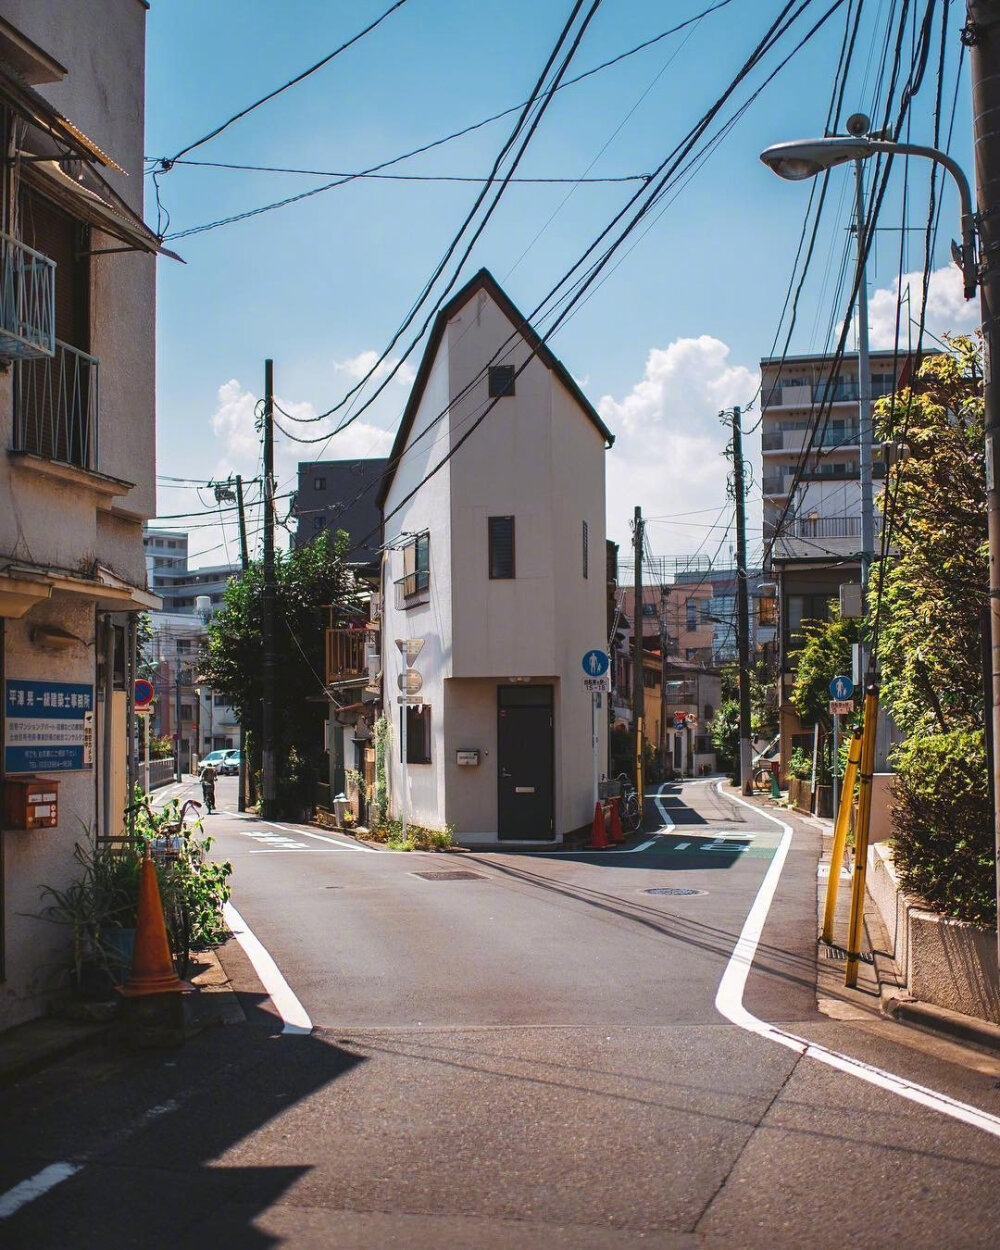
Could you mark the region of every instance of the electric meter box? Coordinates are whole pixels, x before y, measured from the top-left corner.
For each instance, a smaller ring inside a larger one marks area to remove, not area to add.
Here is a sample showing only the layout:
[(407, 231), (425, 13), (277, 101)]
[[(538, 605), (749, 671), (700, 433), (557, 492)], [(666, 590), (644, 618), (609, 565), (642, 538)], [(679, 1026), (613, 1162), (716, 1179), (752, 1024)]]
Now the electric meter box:
[(1, 784), (3, 791), (3, 821), (5, 829), (18, 830), (30, 830), (55, 827), (59, 824), (58, 807), (58, 794), (59, 782), (48, 778), (17, 777), (4, 779)]
[(478, 749), (458, 749), (456, 752), (456, 761), (459, 766), (478, 766), (480, 762), (480, 753)]

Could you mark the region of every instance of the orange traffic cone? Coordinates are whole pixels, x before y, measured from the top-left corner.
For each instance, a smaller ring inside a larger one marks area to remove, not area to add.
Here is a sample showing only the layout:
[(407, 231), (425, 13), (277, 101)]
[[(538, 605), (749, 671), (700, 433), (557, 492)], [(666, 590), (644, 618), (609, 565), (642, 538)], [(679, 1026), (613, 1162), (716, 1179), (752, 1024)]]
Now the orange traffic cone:
[(176, 974), (170, 952), (154, 863), (148, 857), (142, 861), (140, 869), (137, 924), (129, 980), (119, 992), (126, 997), (181, 992), (185, 987)]
[(612, 799), (610, 806), (610, 827), (608, 831), (608, 836), (612, 844), (619, 844), (624, 842), (625, 838), (621, 825), (619, 809), (619, 803), (616, 799)]
[(599, 800), (595, 805), (595, 810), (592, 829), (592, 838), (588, 849), (606, 849), (609, 845), (606, 832), (602, 805)]

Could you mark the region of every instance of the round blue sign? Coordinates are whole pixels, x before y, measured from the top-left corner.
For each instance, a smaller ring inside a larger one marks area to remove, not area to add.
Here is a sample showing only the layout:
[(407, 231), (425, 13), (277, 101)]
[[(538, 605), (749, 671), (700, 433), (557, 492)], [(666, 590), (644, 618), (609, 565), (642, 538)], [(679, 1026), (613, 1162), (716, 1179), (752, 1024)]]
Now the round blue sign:
[(604, 675), (609, 667), (609, 657), (606, 652), (594, 649), (584, 654), (582, 662), (582, 666), (585, 674), (591, 677), (599, 677)]
[(141, 707), (148, 705), (152, 700), (154, 696), (154, 689), (152, 683), (145, 679), (137, 679), (134, 683), (134, 706)]
[(832, 679), (829, 686), (829, 691), (831, 699), (838, 701), (845, 701), (852, 698), (854, 691), (854, 684), (852, 679), (847, 676), (837, 676)]

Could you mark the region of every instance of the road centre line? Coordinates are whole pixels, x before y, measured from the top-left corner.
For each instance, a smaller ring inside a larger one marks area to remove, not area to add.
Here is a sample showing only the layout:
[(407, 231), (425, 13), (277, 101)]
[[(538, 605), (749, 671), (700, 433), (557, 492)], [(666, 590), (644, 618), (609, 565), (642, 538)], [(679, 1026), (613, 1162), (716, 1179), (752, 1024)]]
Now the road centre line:
[(312, 1023), (305, 1010), (289, 986), (270, 954), (248, 926), (231, 902), (225, 902), (223, 909), (223, 916), (230, 930), (245, 952), (284, 1023), (282, 1034), (309, 1034), (312, 1030)]
[[(793, 836), (793, 830), (788, 824), (734, 795), (727, 796), (776, 824), (782, 829), (782, 838), (769, 865), (720, 982), (715, 1001), (716, 1009), (727, 1019), (741, 1028), (874, 1086), (936, 1111), (1000, 1138), (1000, 1117), (884, 1070), (794, 1035), (754, 1016), (743, 1004), (746, 983)], [(721, 798), (720, 781), (717, 786)]]

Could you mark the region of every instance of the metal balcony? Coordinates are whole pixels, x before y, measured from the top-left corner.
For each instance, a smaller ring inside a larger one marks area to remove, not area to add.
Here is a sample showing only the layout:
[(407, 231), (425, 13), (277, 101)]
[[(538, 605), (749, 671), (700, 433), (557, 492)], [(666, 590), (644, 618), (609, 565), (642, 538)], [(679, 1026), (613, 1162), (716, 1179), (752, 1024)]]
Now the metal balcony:
[(30, 360), (20, 359), (15, 366), (15, 409), (14, 450), (31, 453), (52, 460), (96, 471), (98, 462), (99, 360), (58, 340), (54, 340), (54, 356)]
[(395, 606), (397, 610), (405, 610), (429, 602), (429, 569), (419, 569), (408, 574), (394, 582), (395, 594)]
[(22, 360), (53, 356), (55, 349), (55, 262), (8, 235), (0, 231), (0, 360)]

